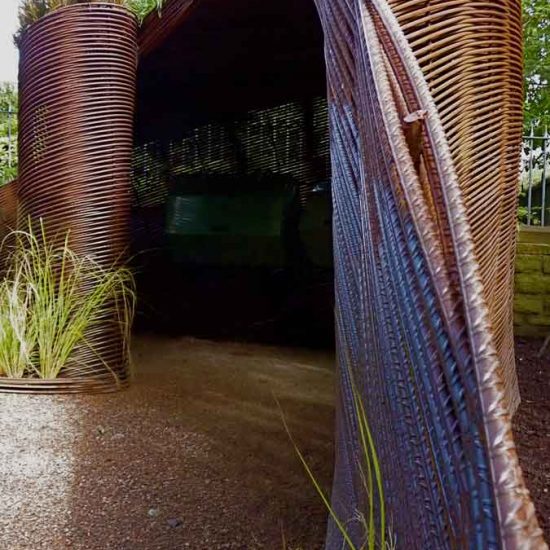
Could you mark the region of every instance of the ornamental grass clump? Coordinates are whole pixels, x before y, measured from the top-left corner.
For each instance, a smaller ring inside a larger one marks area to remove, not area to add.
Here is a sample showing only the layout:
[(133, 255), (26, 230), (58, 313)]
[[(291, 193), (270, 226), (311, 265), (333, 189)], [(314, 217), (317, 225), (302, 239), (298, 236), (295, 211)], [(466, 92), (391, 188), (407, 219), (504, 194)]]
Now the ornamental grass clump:
[[(129, 360), (130, 331), (134, 313), (135, 294), (133, 276), (129, 270), (117, 267), (105, 268), (88, 256), (79, 256), (70, 249), (68, 234), (59, 246), (47, 239), (44, 227), (41, 223), (38, 238), (32, 229), (11, 233), (13, 245), (8, 257), (4, 278), (0, 285), (0, 375), (12, 378), (36, 378), (52, 380), (62, 375), (78, 376), (87, 370), (87, 365), (80, 363), (76, 357), (90, 354), (75, 354), (78, 349), (87, 348), (92, 350), (92, 355), (98, 356), (86, 335), (108, 323), (115, 323), (123, 341), (124, 353), (123, 360)], [(109, 365), (105, 364), (105, 368), (114, 374)]]

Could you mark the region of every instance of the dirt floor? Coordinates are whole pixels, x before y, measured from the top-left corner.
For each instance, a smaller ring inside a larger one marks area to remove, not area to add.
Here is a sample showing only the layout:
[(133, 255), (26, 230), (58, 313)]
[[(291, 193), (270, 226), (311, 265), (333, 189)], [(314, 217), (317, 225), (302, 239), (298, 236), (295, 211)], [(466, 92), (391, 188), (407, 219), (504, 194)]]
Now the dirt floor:
[(138, 338), (135, 343), (136, 381), (129, 391), (112, 396), (47, 397), (1, 396), (0, 427), (3, 433), (19, 434), (0, 450), (0, 550), (38, 549), (127, 550), (231, 549), (282, 548), (285, 539), (290, 548), (320, 549), (325, 534), (326, 512), (299, 463), (282, 422), (275, 395), (280, 402), (296, 440), (322, 484), (328, 488), (332, 474), (333, 406), (333, 356), (326, 352), (291, 350), (248, 344), (224, 344), (188, 339)]
[[(39, 549), (111, 550), (248, 549), (282, 549), (284, 540), (291, 549), (313, 550), (322, 548), (327, 514), (299, 463), (282, 423), (274, 395), (279, 399), (297, 442), (323, 485), (329, 488), (332, 471), (333, 409), (333, 360), (332, 353), (233, 343), (226, 344), (190, 339), (140, 336), (135, 342), (136, 380), (129, 392), (108, 396), (53, 397), (3, 396), (0, 402), (0, 430), (8, 436), (0, 447), (0, 550)], [(519, 342), (517, 355), (523, 402), (516, 418), (517, 442), (527, 481), (546, 531), (550, 524), (550, 436), (549, 379), (550, 353), (544, 360), (535, 358), (540, 344)]]
[(543, 357), (538, 358), (538, 353), (542, 346), (542, 341), (530, 341), (518, 340), (516, 344), (516, 352), (518, 375), (522, 401), (519, 409), (514, 419), (514, 433), (521, 464), (527, 484), (537, 508), (540, 523), (547, 537), (550, 537), (550, 349), (547, 350)]

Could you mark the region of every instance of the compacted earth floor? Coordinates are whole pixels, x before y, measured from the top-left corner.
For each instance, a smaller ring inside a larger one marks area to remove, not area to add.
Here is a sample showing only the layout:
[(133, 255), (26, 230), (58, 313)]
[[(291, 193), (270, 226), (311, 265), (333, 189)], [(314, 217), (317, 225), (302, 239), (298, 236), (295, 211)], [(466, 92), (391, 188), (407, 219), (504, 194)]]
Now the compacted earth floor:
[(129, 391), (105, 396), (34, 397), (19, 395), (0, 395), (0, 428), (3, 440), (0, 451), (0, 550), (38, 549), (103, 550), (144, 550), (284, 548), (320, 548), (325, 534), (325, 510), (297, 457), (280, 415), (283, 410), (293, 437), (323, 485), (328, 489), (332, 475), (333, 435), (333, 357), (332, 353), (244, 344), (141, 336), (134, 342), (135, 380)]
[[(111, 396), (36, 397), (16, 395), (0, 396), (0, 487), (0, 550), (39, 549), (111, 550), (248, 549), (321, 549), (327, 514), (298, 460), (280, 416), (283, 410), (296, 442), (324, 487), (330, 487), (333, 450), (333, 355), (329, 352), (142, 335), (134, 343), (136, 378), (130, 390)], [(537, 360), (538, 343), (519, 342), (517, 358), (523, 401), (515, 422), (520, 457), (544, 527), (550, 526), (549, 470), (550, 414), (548, 404), (550, 372), (550, 356)]]

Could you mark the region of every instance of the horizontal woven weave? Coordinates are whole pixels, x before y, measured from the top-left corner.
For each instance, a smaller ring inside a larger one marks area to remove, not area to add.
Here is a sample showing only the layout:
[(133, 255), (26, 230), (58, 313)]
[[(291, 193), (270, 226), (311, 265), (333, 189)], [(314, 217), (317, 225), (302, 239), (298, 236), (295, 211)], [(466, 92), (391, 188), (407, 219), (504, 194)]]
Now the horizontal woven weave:
[[(108, 3), (70, 5), (48, 14), (25, 31), (20, 44), (19, 177), (17, 186), (19, 227), (26, 228), (29, 219), (35, 223), (42, 219), (51, 240), (68, 234), (70, 246), (75, 253), (91, 257), (105, 268), (111, 268), (127, 250), (131, 199), (129, 182), (131, 165), (137, 55), (137, 21), (125, 8)], [(75, 368), (70, 370), (71, 382), (48, 384), (47, 391), (111, 391), (127, 385), (129, 377), (128, 360), (117, 319), (105, 318), (103, 325), (89, 330), (86, 336), (87, 346), (77, 350), (72, 358)], [(0, 388), (19, 391), (24, 387), (20, 382), (0, 379)], [(47, 389), (28, 384), (29, 391)], [(70, 376), (62, 371), (61, 376)]]

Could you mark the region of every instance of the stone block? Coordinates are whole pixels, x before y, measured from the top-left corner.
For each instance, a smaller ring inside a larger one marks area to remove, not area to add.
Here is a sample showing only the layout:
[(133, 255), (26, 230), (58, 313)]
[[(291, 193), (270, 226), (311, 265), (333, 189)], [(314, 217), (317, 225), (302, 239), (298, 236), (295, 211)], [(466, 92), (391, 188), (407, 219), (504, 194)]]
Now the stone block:
[(519, 327), (528, 325), (527, 316), (526, 314), (522, 313), (514, 312), (514, 326)]
[(539, 295), (525, 294), (516, 294), (514, 298), (514, 311), (519, 314), (525, 313), (532, 314), (543, 314), (545, 305), (545, 298)]
[(520, 255), (550, 256), (550, 245), (545, 244), (523, 243), (518, 243), (517, 248), (517, 254)]
[(543, 295), (550, 292), (550, 276), (544, 275), (541, 273), (520, 273), (516, 275), (515, 282), (515, 288), (516, 294), (534, 294)]
[[(546, 257), (531, 255), (518, 255), (516, 259), (516, 273), (542, 272), (543, 259), (550, 261), (550, 256)], [(550, 266), (550, 262), (548, 265)]]
[(550, 329), (550, 315), (529, 315), (527, 319), (529, 325), (539, 327), (549, 327)]

